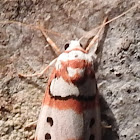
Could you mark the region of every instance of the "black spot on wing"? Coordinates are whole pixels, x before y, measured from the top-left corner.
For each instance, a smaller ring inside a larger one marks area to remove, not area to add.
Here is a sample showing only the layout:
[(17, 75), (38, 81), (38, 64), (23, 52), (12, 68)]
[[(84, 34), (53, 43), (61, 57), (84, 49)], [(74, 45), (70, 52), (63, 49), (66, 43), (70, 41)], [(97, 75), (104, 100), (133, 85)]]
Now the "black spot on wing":
[(51, 117), (47, 117), (47, 121), (50, 125), (51, 127), (53, 124), (53, 119)]
[(51, 135), (48, 133), (46, 133), (45, 136), (45, 140), (51, 140)]

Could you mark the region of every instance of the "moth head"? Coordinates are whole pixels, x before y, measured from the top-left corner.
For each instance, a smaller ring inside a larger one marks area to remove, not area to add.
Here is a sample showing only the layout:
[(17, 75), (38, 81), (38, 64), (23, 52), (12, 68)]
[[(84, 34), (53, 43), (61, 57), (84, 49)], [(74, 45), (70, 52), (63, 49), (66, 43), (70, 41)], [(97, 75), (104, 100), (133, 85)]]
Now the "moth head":
[(66, 49), (64, 50), (69, 50), (77, 48), (82, 48), (82, 46), (80, 42), (76, 40), (72, 40), (71, 42), (70, 40), (70, 43), (65, 44), (64, 48)]

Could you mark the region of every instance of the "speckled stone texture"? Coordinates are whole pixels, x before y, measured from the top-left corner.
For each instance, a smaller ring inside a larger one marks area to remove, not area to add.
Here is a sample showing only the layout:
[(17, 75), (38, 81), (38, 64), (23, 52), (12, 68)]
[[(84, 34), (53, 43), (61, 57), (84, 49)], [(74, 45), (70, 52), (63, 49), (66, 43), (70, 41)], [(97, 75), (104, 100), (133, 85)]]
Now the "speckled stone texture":
[[(72, 0), (74, 1), (62, 0), (0, 0), (0, 7), (0, 140), (33, 140), (35, 130), (35, 126), (29, 124), (37, 120), (48, 77), (51, 70), (45, 75), (40, 78), (37, 77), (24, 79), (25, 78), (19, 78), (17, 73), (32, 73), (40, 71), (48, 65), (56, 56), (48, 44), (40, 31), (20, 24), (13, 23), (5, 24), (1, 22), (8, 20), (17, 21), (28, 24), (39, 25), (37, 24), (43, 25), (46, 30), (51, 30), (48, 34), (59, 47), (63, 50), (63, 46), (69, 41), (73, 39), (78, 39), (92, 29), (100, 25), (106, 16), (110, 19), (117, 16), (130, 8), (139, 2), (138, 0), (87, 0)], [(101, 96), (102, 118), (104, 125), (110, 125), (113, 127), (103, 130), (103, 140), (140, 140), (140, 58), (140, 6), (139, 6), (120, 18), (107, 25), (101, 37), (99, 44), (97, 71), (96, 75)], [(95, 34), (94, 30), (91, 36)]]

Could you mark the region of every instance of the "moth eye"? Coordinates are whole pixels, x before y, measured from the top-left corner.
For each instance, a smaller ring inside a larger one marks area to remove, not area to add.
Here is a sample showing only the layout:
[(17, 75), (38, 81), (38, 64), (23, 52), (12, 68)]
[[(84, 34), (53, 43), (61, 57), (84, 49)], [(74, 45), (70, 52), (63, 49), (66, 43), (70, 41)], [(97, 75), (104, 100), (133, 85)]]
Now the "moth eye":
[(80, 42), (80, 46), (83, 47), (83, 46)]
[(69, 43), (68, 43), (66, 45), (65, 43), (64, 49), (65, 47), (65, 51), (69, 46)]

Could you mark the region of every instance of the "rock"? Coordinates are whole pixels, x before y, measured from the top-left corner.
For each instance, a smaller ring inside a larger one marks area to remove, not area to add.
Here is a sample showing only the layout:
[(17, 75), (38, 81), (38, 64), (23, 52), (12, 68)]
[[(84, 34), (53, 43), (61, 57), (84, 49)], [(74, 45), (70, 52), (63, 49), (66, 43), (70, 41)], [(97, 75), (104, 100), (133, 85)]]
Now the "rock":
[[(65, 0), (58, 1), (34, 0), (20, 1), (17, 0), (13, 1), (0, 1), (0, 74), (1, 79), (0, 88), (0, 115), (0, 138), (3, 140), (33, 140), (35, 130), (34, 126), (27, 130), (24, 129), (24, 125), (37, 120), (45, 90), (45, 87), (48, 79), (45, 75), (41, 78), (19, 78), (17, 73), (32, 73), (37, 72), (46, 67), (50, 61), (57, 57), (47, 43), (42, 33), (33, 26), (31, 27), (18, 23), (1, 24), (2, 21), (13, 20), (35, 25), (42, 24), (47, 31), (48, 34), (52, 39), (60, 48), (62, 51), (67, 40), (78, 39), (89, 31), (101, 24), (104, 18), (108, 15), (109, 19), (111, 19), (119, 15), (130, 8), (135, 4), (139, 2), (138, 0), (126, 0), (122, 1), (118, 0), (112, 1), (104, 0), (96, 1), (90, 0), (74, 1)], [(102, 110), (105, 121), (108, 124), (112, 123), (112, 130), (107, 130), (107, 132), (103, 138), (103, 140), (109, 139), (118, 140), (116, 139), (125, 140), (136, 140), (140, 139), (140, 130), (138, 122), (140, 122), (139, 115), (140, 117), (140, 93), (140, 50), (139, 9), (135, 8), (122, 17), (107, 25), (99, 43), (99, 51), (98, 56), (100, 61), (96, 75), (98, 83), (100, 86), (99, 90), (104, 99), (104, 104), (100, 106), (106, 105)], [(90, 37), (96, 34), (96, 30), (90, 33)], [(84, 45), (87, 40), (85, 37)]]

